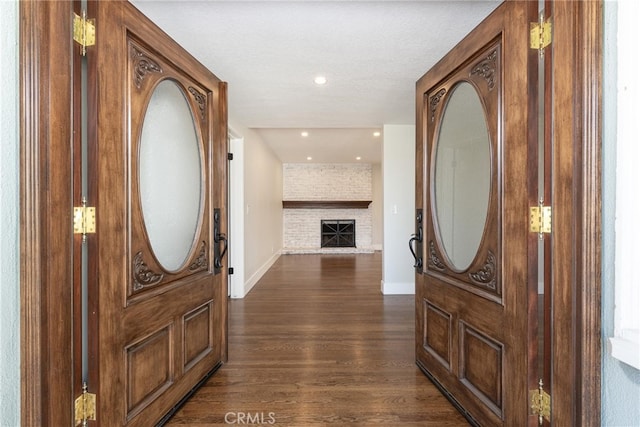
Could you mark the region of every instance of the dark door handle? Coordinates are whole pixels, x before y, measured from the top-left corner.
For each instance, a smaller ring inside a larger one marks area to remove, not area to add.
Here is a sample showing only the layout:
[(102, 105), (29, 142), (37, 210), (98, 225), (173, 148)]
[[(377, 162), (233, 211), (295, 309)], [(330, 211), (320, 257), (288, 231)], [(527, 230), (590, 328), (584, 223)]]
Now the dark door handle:
[[(227, 252), (228, 246), (228, 242), (226, 234), (220, 232), (222, 219), (220, 208), (215, 208), (213, 217), (214, 223), (213, 237), (214, 241), (214, 255), (213, 259), (214, 269), (214, 274), (222, 273), (222, 260)], [(224, 243), (223, 244), (223, 248), (221, 252), (220, 246), (220, 242)]]
[(422, 228), (419, 228), (417, 234), (412, 234), (410, 239), (409, 240), (409, 248), (413, 257), (415, 261), (414, 264), (414, 268), (418, 269), (422, 268), (422, 258), (417, 255), (415, 249), (414, 251), (413, 243), (414, 241), (418, 243), (422, 243)]
[(223, 244), (223, 248), (222, 252), (214, 258), (214, 266), (217, 270), (222, 268), (222, 260), (224, 257), (227, 251), (228, 247), (228, 242), (225, 234), (223, 233), (217, 233), (215, 237), (214, 235), (214, 240), (217, 246), (222, 240)]

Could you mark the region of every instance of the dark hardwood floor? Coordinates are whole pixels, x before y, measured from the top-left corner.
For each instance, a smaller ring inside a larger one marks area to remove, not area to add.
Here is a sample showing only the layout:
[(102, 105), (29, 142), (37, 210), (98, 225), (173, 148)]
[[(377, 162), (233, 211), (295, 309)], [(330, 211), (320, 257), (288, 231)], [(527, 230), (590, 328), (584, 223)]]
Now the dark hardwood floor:
[(468, 426), (467, 422), (418, 369), (414, 362), (414, 296), (384, 296), (380, 294), (381, 254), (351, 255), (282, 255), (244, 300), (229, 300), (229, 360), (174, 416), (166, 426), (259, 425), (294, 426), (349, 425), (370, 426)]

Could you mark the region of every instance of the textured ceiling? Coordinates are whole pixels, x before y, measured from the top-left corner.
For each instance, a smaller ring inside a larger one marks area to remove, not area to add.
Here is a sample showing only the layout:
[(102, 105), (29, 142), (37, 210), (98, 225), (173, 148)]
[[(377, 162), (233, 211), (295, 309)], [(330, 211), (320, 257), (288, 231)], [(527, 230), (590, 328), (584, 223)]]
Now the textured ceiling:
[[(382, 130), (383, 124), (413, 124), (415, 120), (415, 82), (498, 5), (499, 1), (295, 1), (291, 2), (269, 1), (169, 1), (135, 0), (136, 6), (220, 78), (229, 83), (229, 115), (233, 122), (256, 129), (284, 162), (305, 161), (308, 155), (315, 161), (354, 161), (354, 155), (362, 155), (363, 161), (376, 162), (380, 159), (380, 138), (371, 138), (373, 129)], [(327, 85), (316, 86), (312, 81), (319, 73), (327, 77)], [(310, 131), (309, 138), (301, 139), (300, 133), (302, 129)], [(339, 151), (348, 151), (341, 157)]]

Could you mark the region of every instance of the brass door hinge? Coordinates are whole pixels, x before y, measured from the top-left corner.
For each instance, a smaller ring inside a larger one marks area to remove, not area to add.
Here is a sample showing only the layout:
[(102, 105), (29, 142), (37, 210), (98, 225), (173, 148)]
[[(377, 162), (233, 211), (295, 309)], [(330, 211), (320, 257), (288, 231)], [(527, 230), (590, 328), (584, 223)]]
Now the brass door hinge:
[(544, 56), (544, 49), (551, 44), (552, 38), (552, 24), (549, 19), (545, 20), (543, 11), (540, 15), (539, 21), (530, 23), (530, 48), (538, 50), (541, 57)]
[(82, 48), (81, 52), (84, 57), (86, 54), (86, 47), (95, 45), (96, 30), (95, 29), (95, 19), (86, 19), (86, 11), (83, 11), (81, 16), (74, 14), (73, 27), (73, 38)]
[(552, 211), (550, 206), (543, 206), (543, 202), (541, 199), (538, 206), (530, 207), (530, 232), (538, 233), (541, 240), (544, 234), (551, 233), (551, 217)]
[(82, 206), (78, 207), (74, 207), (73, 223), (74, 234), (82, 234), (84, 239), (87, 234), (95, 233), (96, 227), (96, 218), (95, 207), (90, 207), (86, 206), (86, 200), (83, 196), (82, 202)]
[(543, 390), (543, 382), (540, 378), (538, 389), (532, 390), (530, 392), (530, 408), (533, 414), (538, 416), (538, 422), (541, 427), (545, 419), (550, 422), (551, 408), (551, 396)]
[(83, 391), (81, 395), (76, 398), (75, 403), (75, 424), (76, 426), (81, 424), (86, 427), (87, 421), (96, 420), (96, 395), (88, 392), (88, 388), (86, 382), (83, 385)]

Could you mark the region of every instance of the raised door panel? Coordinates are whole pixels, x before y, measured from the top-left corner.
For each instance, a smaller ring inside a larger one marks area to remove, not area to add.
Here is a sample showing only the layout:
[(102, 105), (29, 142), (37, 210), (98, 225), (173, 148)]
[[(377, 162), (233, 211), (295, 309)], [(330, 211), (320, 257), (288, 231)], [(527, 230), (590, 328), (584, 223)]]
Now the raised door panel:
[(133, 418), (167, 389), (171, 386), (175, 378), (175, 373), (172, 361), (173, 334), (174, 324), (169, 324), (135, 342), (125, 345), (126, 373), (127, 419)]
[(210, 352), (215, 350), (218, 343), (214, 342), (215, 334), (215, 323), (220, 320), (215, 315), (214, 301), (209, 301), (203, 305), (184, 315), (182, 320), (183, 330), (182, 336), (183, 338), (183, 371), (187, 371), (197, 364), (199, 360), (206, 356)]
[(461, 382), (477, 397), (481, 400), (498, 415), (502, 414), (503, 386), (504, 379), (502, 367), (503, 353), (503, 344), (495, 340), (461, 321), (460, 326), (460, 364), (459, 377)]
[(424, 300), (423, 309), (424, 324), (423, 333), (423, 345), (424, 349), (440, 362), (445, 369), (450, 369), (451, 365), (452, 317), (450, 313), (446, 312), (427, 300)]

